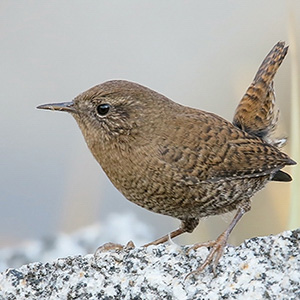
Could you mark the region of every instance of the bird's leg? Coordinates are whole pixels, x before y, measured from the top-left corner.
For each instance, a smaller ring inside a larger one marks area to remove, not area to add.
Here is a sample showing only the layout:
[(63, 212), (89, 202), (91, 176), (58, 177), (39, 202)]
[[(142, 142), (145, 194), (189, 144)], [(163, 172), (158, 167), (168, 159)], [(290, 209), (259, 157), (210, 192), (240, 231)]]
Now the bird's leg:
[(168, 234), (151, 242), (144, 245), (143, 246), (143, 247), (147, 247), (151, 245), (157, 245), (163, 243), (164, 243), (170, 239), (171, 239), (180, 235), (186, 232), (186, 230), (182, 227), (180, 227), (176, 230), (175, 230)]
[(175, 230), (168, 234), (154, 241), (144, 245), (143, 247), (147, 247), (151, 245), (157, 245), (163, 243), (164, 243), (170, 239), (174, 238), (186, 232), (188, 232), (190, 233), (195, 229), (199, 222), (199, 219), (193, 218), (184, 220), (181, 222), (181, 226), (176, 230)]
[(230, 224), (226, 230), (214, 241), (203, 243), (196, 244), (189, 249), (188, 251), (192, 250), (193, 249), (195, 250), (201, 247), (212, 247), (209, 254), (201, 266), (187, 275), (186, 278), (192, 274), (195, 274), (203, 271), (205, 267), (212, 263), (213, 269), (214, 274), (216, 274), (216, 267), (223, 253), (224, 249), (224, 248), (227, 244), (227, 241), (230, 234), (234, 228), (235, 226), (245, 213), (250, 209), (250, 205), (248, 205), (244, 207), (239, 207), (235, 216)]

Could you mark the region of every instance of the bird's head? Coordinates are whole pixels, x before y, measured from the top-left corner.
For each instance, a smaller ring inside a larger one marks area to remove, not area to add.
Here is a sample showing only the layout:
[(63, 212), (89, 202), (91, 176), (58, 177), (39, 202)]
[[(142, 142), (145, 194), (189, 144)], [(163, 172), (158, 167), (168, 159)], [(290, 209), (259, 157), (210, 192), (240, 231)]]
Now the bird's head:
[(121, 80), (113, 80), (95, 86), (75, 97), (73, 101), (69, 102), (45, 104), (37, 107), (39, 109), (44, 109), (67, 112), (71, 113), (77, 122), (81, 130), (88, 145), (92, 149), (95, 145), (95, 143), (103, 145), (116, 141), (125, 140), (131, 138), (143, 140), (149, 138), (163, 120), (174, 103), (165, 97), (147, 88), (135, 83)]

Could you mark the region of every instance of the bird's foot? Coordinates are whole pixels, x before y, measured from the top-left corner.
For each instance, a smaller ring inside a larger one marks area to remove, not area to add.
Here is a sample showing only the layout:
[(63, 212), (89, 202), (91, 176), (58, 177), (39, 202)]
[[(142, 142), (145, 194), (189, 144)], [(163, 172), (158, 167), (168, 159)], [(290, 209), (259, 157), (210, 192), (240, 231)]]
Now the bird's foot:
[(223, 253), (224, 249), (227, 244), (228, 237), (228, 233), (225, 231), (214, 241), (203, 243), (196, 244), (189, 248), (188, 252), (192, 250), (195, 250), (201, 247), (206, 247), (211, 248), (209, 254), (206, 258), (202, 265), (195, 270), (189, 273), (185, 278), (186, 280), (190, 275), (194, 275), (197, 274), (201, 272), (210, 264), (212, 264), (213, 272), (215, 276), (216, 274), (216, 267)]
[(100, 253), (111, 251), (115, 251), (118, 252), (124, 250), (130, 250), (135, 248), (135, 246), (133, 242), (131, 241), (129, 241), (125, 246), (120, 244), (114, 243), (109, 242), (104, 244), (97, 248), (96, 252), (95, 250), (95, 255), (99, 254)]
[(130, 251), (130, 250), (135, 248), (134, 242), (130, 241), (125, 245), (126, 246), (119, 244), (110, 242), (98, 247), (94, 254), (94, 256), (96, 263), (99, 259), (103, 260), (103, 255), (108, 255), (112, 262), (118, 262), (118, 263), (122, 262), (124, 255)]

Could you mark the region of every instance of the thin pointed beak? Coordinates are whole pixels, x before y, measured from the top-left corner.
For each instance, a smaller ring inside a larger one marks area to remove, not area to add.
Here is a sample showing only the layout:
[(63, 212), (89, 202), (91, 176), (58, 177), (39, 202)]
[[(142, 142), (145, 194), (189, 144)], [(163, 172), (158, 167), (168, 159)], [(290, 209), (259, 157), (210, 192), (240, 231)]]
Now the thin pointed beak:
[(37, 109), (44, 109), (58, 111), (64, 111), (72, 113), (77, 113), (77, 111), (74, 107), (74, 103), (72, 102), (66, 102), (62, 103), (57, 103), (45, 104), (37, 106)]

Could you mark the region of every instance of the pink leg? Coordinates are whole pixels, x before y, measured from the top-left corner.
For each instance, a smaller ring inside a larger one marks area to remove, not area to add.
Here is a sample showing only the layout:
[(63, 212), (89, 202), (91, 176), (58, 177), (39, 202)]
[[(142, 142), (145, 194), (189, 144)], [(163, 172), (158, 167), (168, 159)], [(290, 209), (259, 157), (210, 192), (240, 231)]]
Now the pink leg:
[[(239, 207), (236, 214), (229, 226), (215, 241), (211, 241), (209, 242), (196, 244), (189, 249), (189, 251), (193, 249), (195, 250), (201, 247), (212, 247), (209, 254), (201, 266), (187, 275), (186, 278), (192, 274), (196, 274), (203, 271), (205, 267), (209, 265), (211, 262), (213, 265), (213, 271), (215, 275), (216, 273), (216, 267), (223, 253), (224, 249), (224, 248), (227, 244), (227, 241), (230, 234), (238, 222), (246, 212), (246, 208), (243, 208)], [(251, 207), (247, 208), (247, 210)]]
[(147, 247), (151, 245), (157, 245), (163, 243), (184, 233), (187, 232), (191, 233), (196, 227), (198, 225), (199, 221), (199, 219), (196, 219), (193, 218), (189, 219), (182, 221), (180, 228), (176, 229), (178, 230), (173, 231), (169, 234), (162, 237), (152, 242), (145, 244), (144, 247)]

